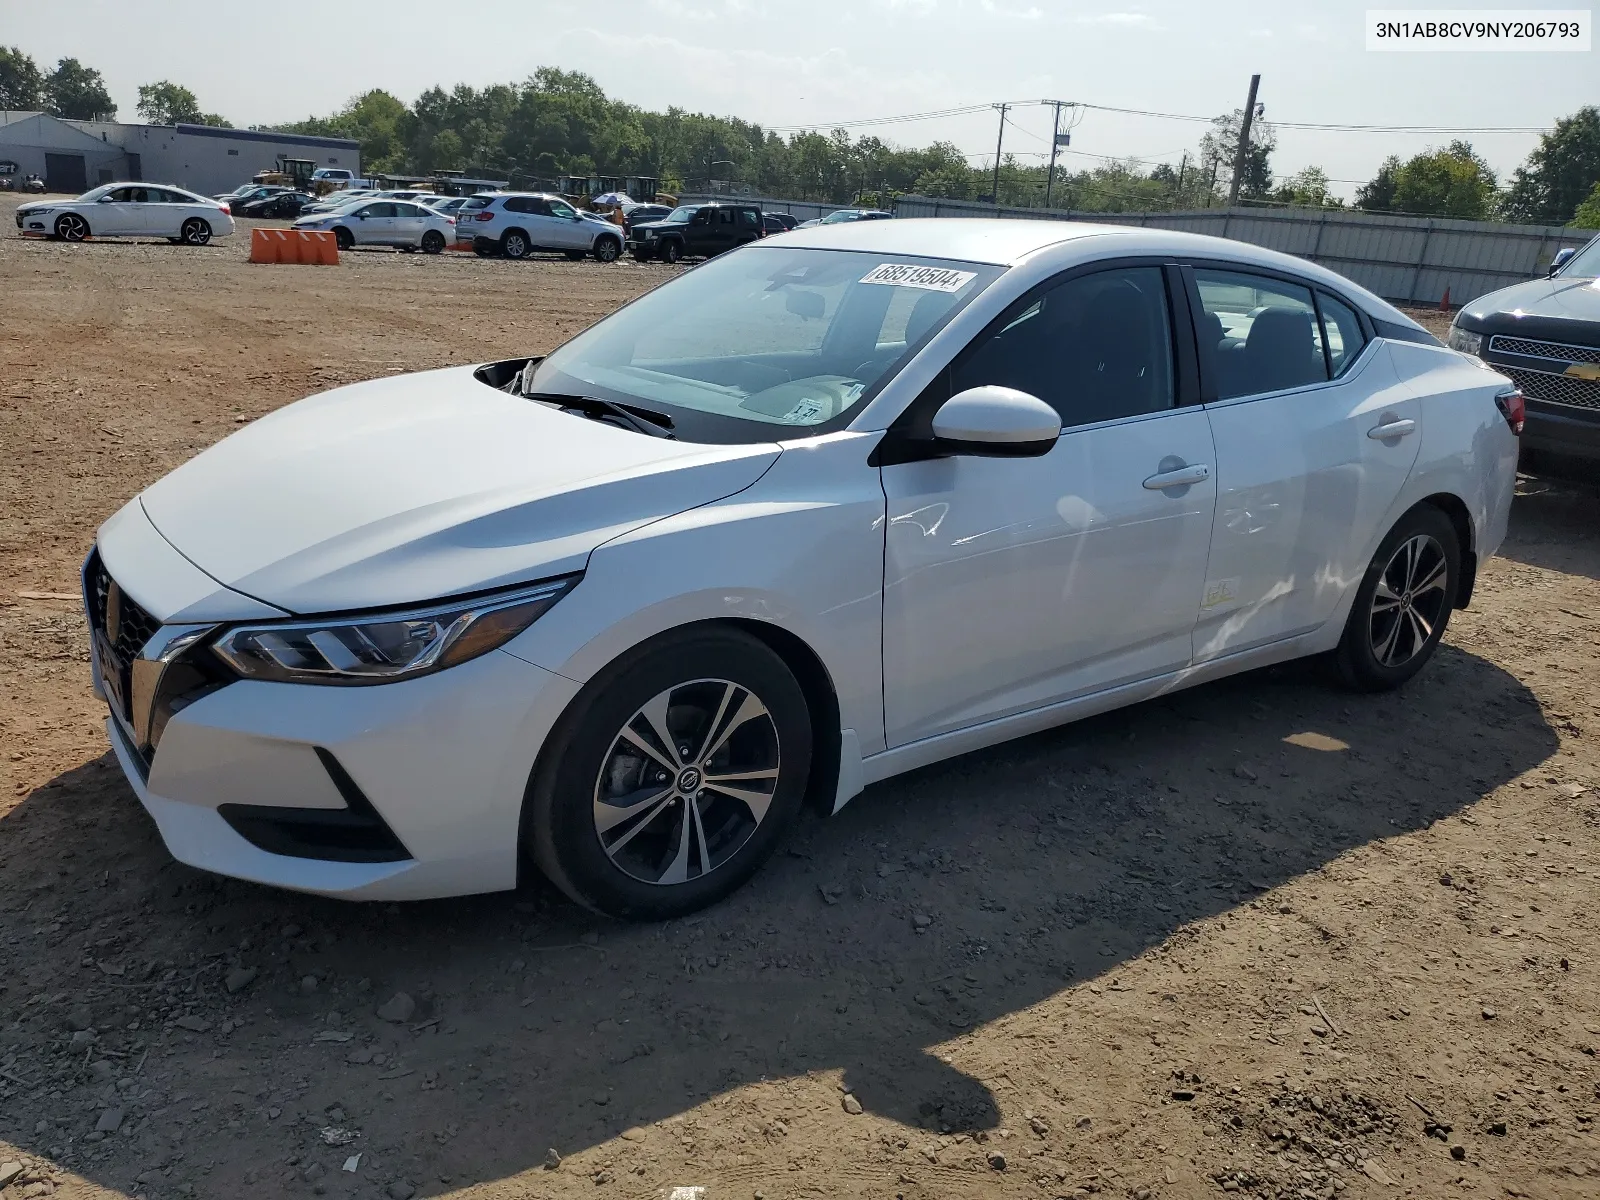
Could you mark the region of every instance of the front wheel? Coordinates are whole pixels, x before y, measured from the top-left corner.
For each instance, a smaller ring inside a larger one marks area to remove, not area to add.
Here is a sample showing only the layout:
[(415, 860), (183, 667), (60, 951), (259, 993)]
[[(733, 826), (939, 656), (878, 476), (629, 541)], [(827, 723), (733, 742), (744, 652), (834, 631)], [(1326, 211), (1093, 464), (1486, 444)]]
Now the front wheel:
[(73, 213), (62, 214), (55, 224), (55, 235), (62, 240), (70, 242), (80, 242), (89, 236), (89, 226), (83, 218)]
[(201, 218), (190, 218), (183, 223), (179, 234), (184, 244), (194, 246), (204, 246), (211, 240), (212, 234), (211, 225)]
[(342, 227), (337, 227), (333, 230), (338, 251), (350, 251), (354, 245), (354, 237), (349, 229)]
[(551, 749), (530, 781), (524, 824), (525, 845), (542, 871), (576, 902), (612, 916), (650, 920), (680, 916), (712, 904), (741, 886), (772, 853), (800, 811), (811, 767), (812, 729), (804, 694), (784, 662), (761, 641), (741, 631), (711, 630), (673, 636), (595, 677), (552, 735)]
[(1421, 504), (1403, 516), (1380, 545), (1360, 585), (1334, 661), (1345, 683), (1361, 691), (1381, 691), (1396, 688), (1414, 676), (1432, 656), (1445, 631), (1457, 592), (1460, 575), (1460, 549), (1455, 527), (1439, 509)]
[(681, 244), (676, 239), (667, 241), (660, 246), (659, 255), (662, 260), (669, 264), (675, 264), (681, 260), (683, 253)]
[(600, 263), (611, 263), (621, 256), (622, 249), (620, 241), (616, 238), (609, 236), (605, 236), (598, 239), (593, 246), (593, 256)]
[(445, 247), (445, 237), (436, 229), (425, 232), (421, 240), (421, 248), (426, 254), (435, 255), (441, 253)]

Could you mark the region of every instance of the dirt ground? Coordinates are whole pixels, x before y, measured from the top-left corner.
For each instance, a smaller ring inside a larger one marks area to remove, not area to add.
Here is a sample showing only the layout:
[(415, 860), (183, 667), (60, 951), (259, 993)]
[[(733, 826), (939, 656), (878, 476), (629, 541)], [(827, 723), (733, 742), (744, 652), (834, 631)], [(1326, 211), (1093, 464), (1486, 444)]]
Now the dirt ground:
[(432, 904), (362, 906), (285, 894), (203, 875), (173, 863), (114, 765), (90, 688), (75, 572), (97, 524), (140, 488), (247, 419), (321, 388), (371, 376), (544, 349), (671, 273), (666, 267), (355, 253), (336, 268), (248, 266), (244, 237), (197, 251), (157, 244), (53, 245), (0, 236), (0, 1190), (0, 1197), (619, 1197), (790, 1198), (1476, 1196), (1600, 1196), (1600, 930), (1595, 919), (1600, 867), (1600, 491), (1524, 478), (1509, 537), (1430, 669), (1399, 695), (1358, 698), (1302, 667), (1256, 673), (1017, 742), (871, 788), (835, 819), (807, 818), (789, 848), (734, 899), (698, 917), (654, 926), (608, 925), (541, 888)]

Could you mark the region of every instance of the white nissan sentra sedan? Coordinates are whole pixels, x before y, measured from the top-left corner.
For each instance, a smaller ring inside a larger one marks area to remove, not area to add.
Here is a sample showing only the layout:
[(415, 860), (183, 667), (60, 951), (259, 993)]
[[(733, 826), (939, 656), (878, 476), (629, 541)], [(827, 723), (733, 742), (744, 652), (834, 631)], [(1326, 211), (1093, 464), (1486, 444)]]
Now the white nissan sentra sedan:
[(736, 889), (770, 856), (806, 801), (833, 811), (874, 781), (996, 742), (1264, 664), (1325, 653), (1355, 689), (1392, 689), (1420, 670), (1506, 530), (1523, 408), (1510, 383), (1337, 274), (1280, 253), (1176, 232), (1009, 220), (893, 220), (803, 230), (737, 250), (673, 279), (543, 357), (347, 385), (281, 409), (229, 437), (147, 489), (104, 524), (83, 569), (96, 687), (111, 706), (110, 741), (174, 856), (211, 872), (337, 897), (399, 899), (510, 889), (530, 863), (581, 904), (622, 917), (657, 918), (694, 910)]

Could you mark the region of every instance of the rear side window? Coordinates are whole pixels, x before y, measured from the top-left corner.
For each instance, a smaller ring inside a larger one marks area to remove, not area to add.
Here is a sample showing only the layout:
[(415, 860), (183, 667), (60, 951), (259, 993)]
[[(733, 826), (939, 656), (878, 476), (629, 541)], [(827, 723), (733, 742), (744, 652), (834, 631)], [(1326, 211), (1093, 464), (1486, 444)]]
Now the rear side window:
[(1365, 343), (1365, 339), (1358, 316), (1347, 304), (1320, 290), (1317, 297), (1323, 328), (1323, 343), (1326, 347), (1330, 374), (1337, 379), (1359, 355)]
[(746, 228), (761, 228), (761, 221), (760, 216), (756, 211), (747, 209), (740, 211), (741, 222)]
[(1311, 289), (1252, 273), (1196, 268), (1195, 277), (1202, 306), (1197, 334), (1203, 369), (1214, 384), (1218, 400), (1269, 393), (1326, 381), (1329, 375)]
[[(1131, 267), (1074, 277), (1017, 304), (1000, 319), (998, 330), (981, 336), (952, 369), (952, 393), (987, 384), (1019, 389), (1055, 406), (1066, 428), (1170, 409), (1175, 403), (1172, 343), (1163, 271), (1155, 267)], [(908, 314), (908, 324), (916, 324), (918, 313)], [(908, 328), (906, 341), (916, 340)]]
[(549, 203), (541, 199), (533, 197), (513, 197), (506, 200), (504, 205), (505, 211), (536, 215), (549, 215), (550, 211)]
[(718, 219), (720, 224), (731, 225), (735, 223), (735, 210), (729, 209), (723, 209), (718, 211)]

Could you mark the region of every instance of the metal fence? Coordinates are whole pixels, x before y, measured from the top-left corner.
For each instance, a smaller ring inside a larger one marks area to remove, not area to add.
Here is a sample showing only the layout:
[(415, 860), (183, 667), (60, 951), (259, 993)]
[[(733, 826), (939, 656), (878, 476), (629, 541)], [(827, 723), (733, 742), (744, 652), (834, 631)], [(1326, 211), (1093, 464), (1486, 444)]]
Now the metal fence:
[(1394, 302), (1437, 304), (1447, 295), (1454, 306), (1506, 286), (1543, 275), (1558, 249), (1583, 245), (1594, 233), (1573, 228), (1379, 215), (1335, 210), (1236, 208), (1150, 213), (1109, 213), (1002, 207), (971, 202), (902, 195), (895, 203), (896, 217), (988, 217), (1065, 220), (1174, 229), (1235, 239), (1291, 254), (1322, 264)]

